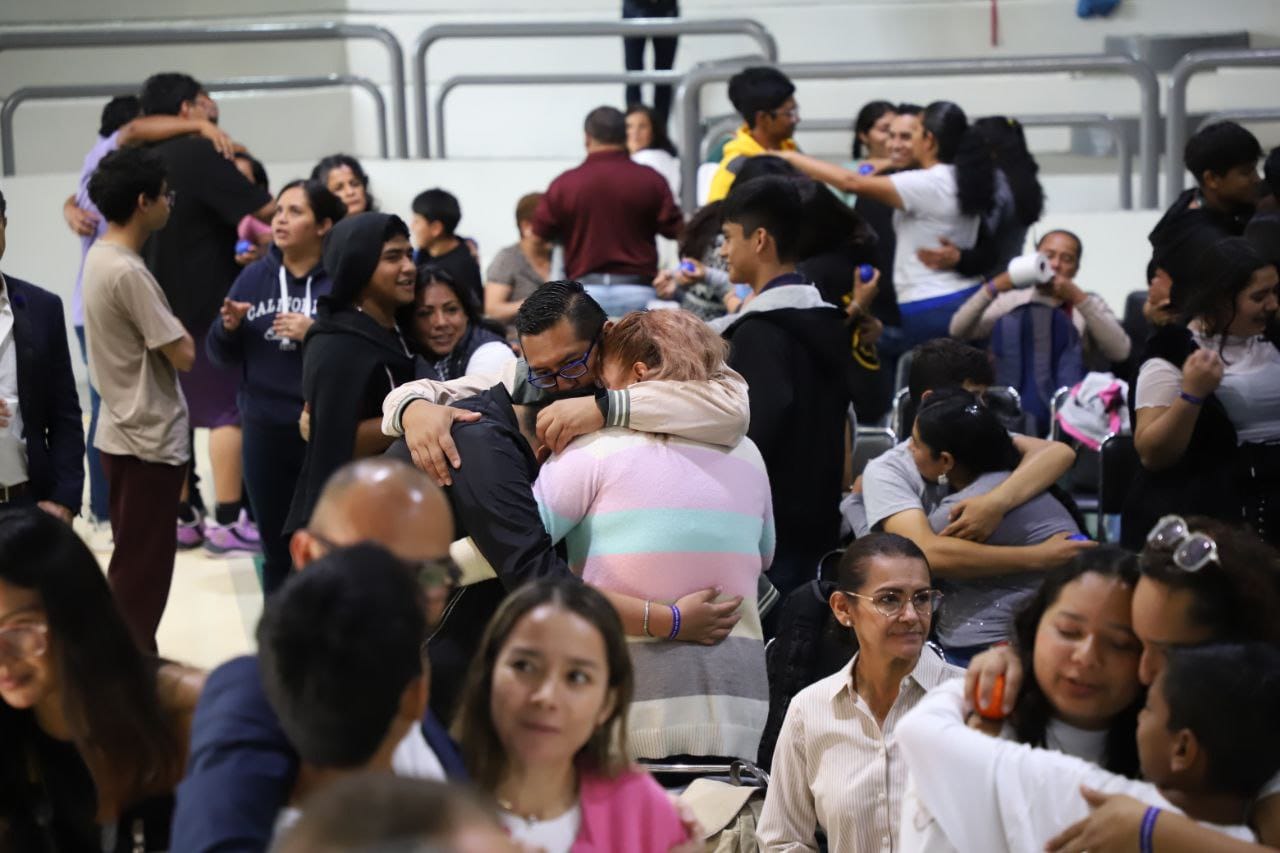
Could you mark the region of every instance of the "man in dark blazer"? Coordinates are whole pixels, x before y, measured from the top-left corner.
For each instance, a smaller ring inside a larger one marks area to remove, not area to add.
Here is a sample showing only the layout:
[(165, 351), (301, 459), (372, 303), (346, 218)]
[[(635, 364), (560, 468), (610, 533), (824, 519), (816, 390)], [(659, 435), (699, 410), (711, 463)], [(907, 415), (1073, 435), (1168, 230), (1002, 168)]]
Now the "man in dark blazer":
[[(35, 505), (69, 524), (81, 507), (84, 476), (83, 460), (85, 449), (82, 416), (72, 371), (62, 303), (58, 296), (20, 279), (0, 274), (0, 508)], [(6, 201), (0, 192), (0, 260), (5, 251)]]

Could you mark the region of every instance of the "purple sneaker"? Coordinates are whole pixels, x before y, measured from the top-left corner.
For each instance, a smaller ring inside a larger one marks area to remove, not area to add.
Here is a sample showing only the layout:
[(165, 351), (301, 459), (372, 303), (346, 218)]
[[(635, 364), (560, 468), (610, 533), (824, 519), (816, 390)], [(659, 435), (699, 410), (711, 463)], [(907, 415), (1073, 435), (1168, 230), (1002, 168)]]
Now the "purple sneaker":
[(241, 518), (229, 525), (206, 524), (204, 549), (211, 554), (221, 556), (251, 556), (261, 552), (261, 542), (256, 529), (242, 514)]
[(204, 520), (199, 512), (193, 509), (194, 521), (185, 521), (181, 518), (177, 518), (177, 549), (182, 550), (189, 550), (199, 547), (206, 540)]

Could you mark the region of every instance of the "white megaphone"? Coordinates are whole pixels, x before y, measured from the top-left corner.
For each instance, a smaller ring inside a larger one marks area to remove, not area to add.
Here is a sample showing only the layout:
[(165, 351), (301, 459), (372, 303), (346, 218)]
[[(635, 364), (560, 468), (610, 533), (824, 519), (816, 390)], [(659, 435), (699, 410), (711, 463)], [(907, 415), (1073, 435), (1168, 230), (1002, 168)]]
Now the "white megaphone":
[(1007, 272), (1014, 288), (1020, 289), (1050, 282), (1054, 278), (1054, 273), (1045, 255), (1038, 252), (1034, 252), (1013, 258), (1007, 266)]

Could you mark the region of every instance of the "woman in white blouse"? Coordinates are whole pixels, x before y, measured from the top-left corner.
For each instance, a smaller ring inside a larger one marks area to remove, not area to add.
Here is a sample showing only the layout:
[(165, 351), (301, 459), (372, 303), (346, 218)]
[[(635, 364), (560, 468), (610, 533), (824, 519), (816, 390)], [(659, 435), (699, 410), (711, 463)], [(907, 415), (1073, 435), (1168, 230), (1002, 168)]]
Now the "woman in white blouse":
[(756, 834), (764, 851), (818, 850), (817, 833), (825, 833), (829, 849), (854, 853), (894, 849), (898, 833), (902, 796), (908, 776), (894, 737), (895, 725), (930, 689), (962, 673), (924, 645), (941, 594), (933, 587), (926, 557), (912, 541), (894, 534), (874, 533), (854, 542), (845, 553), (838, 568), (838, 588), (828, 602), (837, 621), (853, 630), (860, 648), (845, 668), (799, 692), (791, 701), (774, 753), (771, 781)]
[(627, 148), (632, 160), (658, 171), (667, 181), (673, 196), (678, 199), (681, 185), (681, 172), (677, 151), (667, 134), (664, 123), (657, 121), (653, 110), (642, 104), (634, 104), (627, 109), (626, 117)]
[(1280, 326), (1276, 323), (1278, 271), (1244, 238), (1224, 238), (1205, 251), (1197, 281), (1174, 281), (1173, 304), (1190, 323), (1162, 328), (1151, 340), (1136, 382), (1134, 442), (1143, 466), (1125, 503), (1122, 543), (1139, 548), (1152, 524), (1165, 514), (1203, 514), (1229, 521), (1244, 520), (1272, 544), (1280, 541)]
[(971, 126), (962, 108), (950, 101), (939, 101), (928, 104), (920, 119), (921, 133), (913, 139), (915, 168), (885, 176), (852, 171), (794, 151), (770, 152), (787, 160), (809, 176), (864, 199), (868, 198), (894, 208), (893, 226), (896, 236), (893, 282), (902, 316), (904, 350), (936, 337), (947, 337), (952, 314), (979, 288), (982, 278), (962, 275), (953, 270), (933, 270), (918, 257), (919, 249), (933, 249), (945, 240), (962, 249), (972, 248), (977, 240), (981, 220), (995, 205), (995, 168), (983, 138)]

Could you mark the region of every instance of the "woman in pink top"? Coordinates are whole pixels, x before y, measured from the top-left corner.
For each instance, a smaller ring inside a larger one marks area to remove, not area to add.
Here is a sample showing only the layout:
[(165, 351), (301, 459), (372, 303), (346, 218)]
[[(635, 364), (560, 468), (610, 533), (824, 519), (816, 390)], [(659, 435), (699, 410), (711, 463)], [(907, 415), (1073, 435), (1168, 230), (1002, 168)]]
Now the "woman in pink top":
[(626, 743), (627, 715), (633, 688), (633, 673), (622, 626), (615, 611), (600, 593), (574, 580), (550, 578), (522, 587), (506, 600), (490, 622), (473, 663), (456, 725), (465, 763), (475, 783), (499, 803), (503, 823), (518, 841), (548, 853), (667, 853), (672, 850), (699, 849), (700, 841), (690, 841), (672, 802), (649, 775), (628, 765)]

